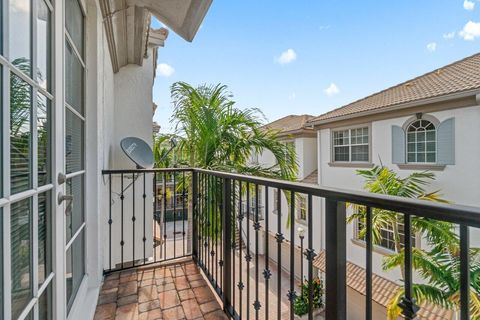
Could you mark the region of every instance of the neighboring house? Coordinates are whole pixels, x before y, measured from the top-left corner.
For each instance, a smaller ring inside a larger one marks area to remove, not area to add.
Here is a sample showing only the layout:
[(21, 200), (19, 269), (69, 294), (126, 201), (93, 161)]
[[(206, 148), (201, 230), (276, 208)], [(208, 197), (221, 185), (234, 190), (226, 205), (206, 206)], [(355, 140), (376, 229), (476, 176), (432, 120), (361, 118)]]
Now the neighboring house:
[[(294, 147), (297, 156), (298, 168), (297, 180), (306, 183), (317, 184), (317, 152), (316, 133), (313, 128), (307, 126), (307, 121), (314, 117), (310, 115), (289, 115), (265, 125), (263, 128), (276, 131), (280, 140), (286, 144), (290, 144)], [(262, 218), (261, 225), (265, 227), (265, 219), (268, 214), (269, 222), (268, 242), (269, 250), (269, 256), (271, 260), (276, 262), (278, 257), (277, 251), (278, 247), (276, 236), (277, 233), (282, 233), (285, 239), (282, 244), (282, 269), (289, 271), (291, 234), (288, 225), (288, 218), (290, 214), (290, 206), (285, 194), (281, 191), (280, 195), (281, 207), (282, 209), (279, 218), (278, 201), (279, 194), (277, 190), (269, 189), (268, 200), (269, 198), (268, 211), (265, 202), (265, 198), (264, 189), (259, 190), (259, 201)], [(295, 201), (295, 210), (292, 221), (295, 235), (294, 240), (295, 250), (296, 254), (295, 259), (295, 274), (300, 278), (300, 239), (299, 228), (303, 229), (304, 239), (308, 239), (308, 223), (307, 219), (308, 205), (308, 201), (307, 196), (299, 194)], [(251, 164), (269, 167), (274, 166), (276, 161), (273, 155), (270, 151), (265, 151), (260, 154), (252, 154)], [(261, 250), (260, 254), (264, 252), (267, 240), (263, 234), (263, 241), (260, 245)], [(313, 206), (314, 212), (319, 206), (319, 199), (315, 199)], [(307, 264), (305, 259), (303, 275), (307, 274)], [(315, 244), (321, 240), (315, 233), (314, 238)]]
[[(124, 192), (132, 193), (134, 189), (115, 180), (103, 179), (102, 169), (136, 168), (120, 149), (120, 141), (127, 136), (139, 137), (152, 144), (152, 92), (157, 60), (157, 48), (163, 45), (168, 35), (167, 29), (150, 29), (151, 14), (188, 41), (192, 41), (212, 1), (74, 0), (56, 1), (40, 0), (36, 1), (5, 1), (0, 20), (2, 27), (0, 58), (1, 107), (0, 120), (0, 227), (0, 250), (3, 258), (0, 264), (0, 319), (93, 319), (98, 295), (108, 261), (118, 262), (118, 257), (108, 257), (108, 221), (120, 221), (119, 215), (108, 218), (110, 206), (118, 208)], [(153, 202), (152, 184), (148, 183), (144, 192), (146, 201)], [(116, 244), (120, 244), (120, 227), (111, 229)], [(147, 230), (151, 230), (152, 220), (145, 221), (139, 215), (137, 224), (147, 223)], [(140, 177), (129, 173), (127, 179), (135, 180)], [(149, 205), (145, 213), (152, 215), (153, 207)], [(151, 231), (148, 244), (152, 248)], [(131, 209), (132, 203), (124, 202)]]
[[(436, 179), (429, 187), (430, 191), (440, 190), (444, 198), (454, 203), (475, 206), (479, 206), (480, 174), (478, 167), (478, 157), (480, 157), (480, 146), (477, 142), (480, 138), (480, 54), (476, 54), (418, 77), (369, 96), (309, 120), (308, 125), (314, 126), (318, 134), (318, 179), (321, 186), (349, 188), (363, 191), (364, 179), (356, 174), (356, 169), (371, 168), (374, 164), (386, 166), (405, 176), (415, 171), (431, 170), (435, 173)], [(400, 271), (384, 272), (381, 267), (382, 257), (392, 251), (392, 232), (390, 228), (385, 228), (381, 244), (377, 245), (373, 257), (374, 272), (379, 276), (397, 283), (400, 278)], [(348, 225), (347, 234), (349, 241), (347, 257), (349, 262), (359, 267), (365, 267), (365, 243), (357, 237), (358, 224)], [(480, 232), (471, 232), (471, 245), (478, 245), (480, 241)], [(426, 242), (418, 235), (415, 240), (417, 246), (424, 246)], [(447, 319), (442, 312), (436, 316), (430, 315), (429, 319)], [(425, 316), (427, 309), (422, 309), (421, 315)]]

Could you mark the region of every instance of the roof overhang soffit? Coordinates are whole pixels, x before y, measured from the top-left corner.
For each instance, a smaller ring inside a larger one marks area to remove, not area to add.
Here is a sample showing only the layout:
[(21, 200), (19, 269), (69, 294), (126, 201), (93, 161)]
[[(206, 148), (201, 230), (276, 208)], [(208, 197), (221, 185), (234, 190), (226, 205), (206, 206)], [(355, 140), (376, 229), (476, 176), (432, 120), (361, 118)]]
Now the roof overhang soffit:
[(188, 41), (192, 41), (211, 4), (212, 0), (100, 0), (100, 5), (103, 17), (112, 64), (114, 72), (118, 72), (120, 68), (128, 64), (133, 64), (142, 65), (143, 60), (148, 45), (155, 46), (163, 46), (163, 42), (169, 33), (164, 31), (156, 35), (155, 39), (149, 43), (149, 28), (151, 15), (153, 15), (172, 30)]

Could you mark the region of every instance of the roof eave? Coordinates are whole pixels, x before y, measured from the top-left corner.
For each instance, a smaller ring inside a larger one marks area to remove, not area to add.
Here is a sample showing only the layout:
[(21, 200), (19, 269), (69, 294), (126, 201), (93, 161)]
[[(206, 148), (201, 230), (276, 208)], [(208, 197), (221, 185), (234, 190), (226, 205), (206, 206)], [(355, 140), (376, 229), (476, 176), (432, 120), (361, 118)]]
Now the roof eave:
[(307, 122), (307, 125), (314, 126), (329, 124), (341, 121), (346, 120), (379, 114), (387, 113), (393, 111), (410, 108), (417, 107), (428, 104), (432, 104), (469, 97), (475, 97), (476, 101), (480, 104), (480, 88), (469, 90), (436, 97), (413, 101), (405, 103), (392, 105), (392, 106), (354, 113), (346, 115), (329, 118), (321, 120), (317, 120), (313, 119)]
[(277, 134), (279, 138), (294, 138), (308, 136), (316, 137), (316, 131), (312, 130), (314, 129), (300, 128), (302, 129), (297, 129), (286, 131), (279, 132), (278, 134)]
[(189, 6), (188, 11), (183, 20), (182, 23), (175, 23), (171, 17), (164, 16), (155, 6), (155, 1), (152, 2), (147, 0), (147, 1), (144, 0), (146, 6), (153, 15), (163, 23), (188, 42), (192, 42), (195, 36), (199, 29), (201, 24), (207, 13), (210, 7), (213, 0), (201, 0), (191, 1)]

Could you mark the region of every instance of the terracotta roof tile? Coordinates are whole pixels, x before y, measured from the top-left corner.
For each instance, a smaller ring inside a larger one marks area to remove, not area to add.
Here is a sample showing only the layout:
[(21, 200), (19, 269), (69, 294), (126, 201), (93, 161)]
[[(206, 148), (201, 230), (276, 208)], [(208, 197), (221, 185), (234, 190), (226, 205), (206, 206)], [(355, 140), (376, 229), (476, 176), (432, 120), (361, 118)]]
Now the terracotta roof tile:
[(301, 182), (305, 183), (314, 184), (318, 184), (318, 170), (314, 170), (314, 171), (305, 177)]
[(307, 125), (308, 120), (313, 119), (315, 116), (304, 114), (306, 115), (289, 115), (274, 121), (263, 126), (262, 128), (266, 128), (274, 130), (280, 133), (287, 133), (294, 132), (300, 130), (304, 130), (313, 131), (313, 129), (308, 129), (304, 127)]
[(310, 122), (329, 120), (333, 120), (338, 117), (357, 114), (366, 111), (381, 110), (382, 108), (393, 107), (405, 103), (409, 103), (451, 94), (478, 89), (480, 89), (480, 53), (476, 54), (435, 70), (413, 79), (389, 88), (356, 101), (321, 115), (310, 120)]
[[(389, 302), (400, 287), (399, 285), (374, 273), (372, 276), (372, 299), (379, 304), (387, 308)], [(347, 284), (349, 287), (363, 295), (365, 295), (366, 286), (365, 273), (365, 269), (357, 265), (347, 261)], [(422, 304), (418, 315), (418, 319), (439, 320), (452, 320), (452, 312), (437, 305), (428, 303), (429, 304)], [(313, 263), (314, 267), (325, 273), (325, 251), (322, 251), (316, 258)]]

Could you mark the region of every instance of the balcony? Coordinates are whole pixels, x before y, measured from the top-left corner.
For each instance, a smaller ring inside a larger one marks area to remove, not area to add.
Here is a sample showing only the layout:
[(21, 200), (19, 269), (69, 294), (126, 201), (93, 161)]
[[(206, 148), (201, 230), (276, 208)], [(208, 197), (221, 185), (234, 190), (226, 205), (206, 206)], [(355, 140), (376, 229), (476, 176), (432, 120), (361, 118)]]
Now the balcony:
[[(108, 182), (110, 207), (105, 224), (106, 244), (105, 279), (97, 307), (96, 319), (219, 319), (223, 318), (246, 319), (294, 319), (294, 302), (303, 293), (309, 298), (306, 319), (348, 319), (347, 277), (346, 202), (365, 206), (367, 211), (365, 246), (364, 319), (372, 319), (376, 277), (373, 271), (372, 208), (381, 208), (403, 214), (405, 233), (410, 233), (412, 215), (451, 222), (459, 225), (460, 241), (460, 319), (469, 319), (469, 227), (480, 227), (480, 208), (450, 205), (321, 187), (305, 184), (199, 169), (181, 168), (177, 169), (132, 170), (107, 170), (102, 173)], [(412, 237), (404, 237), (405, 258), (403, 265), (405, 272), (403, 287), (405, 292), (401, 305), (405, 319), (428, 319), (427, 309), (416, 305), (412, 295), (414, 273), (412, 267)], [(300, 195), (307, 198), (307, 224), (304, 236), (299, 239), (296, 233), (296, 219), (291, 219), (288, 227), (280, 222), (281, 213), (294, 212), (296, 199)], [(324, 308), (313, 309), (313, 286), (301, 287), (301, 279), (312, 284), (317, 276), (325, 281)], [(314, 203), (325, 202), (325, 248), (320, 247), (314, 227), (319, 221)], [(278, 211), (274, 222), (268, 213), (273, 207), (271, 193), (274, 189), (288, 198), (288, 209), (279, 200), (275, 207)], [(179, 207), (182, 214), (169, 215), (169, 210), (176, 212)]]

